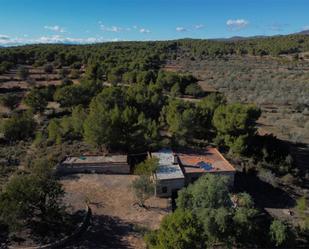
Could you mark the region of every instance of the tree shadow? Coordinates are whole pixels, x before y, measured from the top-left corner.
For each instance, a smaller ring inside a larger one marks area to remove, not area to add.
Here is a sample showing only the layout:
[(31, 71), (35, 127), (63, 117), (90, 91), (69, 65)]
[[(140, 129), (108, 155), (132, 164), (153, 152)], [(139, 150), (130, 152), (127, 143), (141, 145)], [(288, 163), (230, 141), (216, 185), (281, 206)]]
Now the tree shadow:
[(7, 226), (6, 226), (2, 224), (0, 224), (0, 248), (4, 248), (2, 249), (8, 248), (8, 247), (9, 231)]
[(4, 88), (0, 87), (0, 92), (1, 94), (12, 93), (21, 93), (26, 91), (25, 89), (15, 86), (16, 87), (8, 88)]
[(308, 173), (309, 175), (309, 167), (308, 163), (309, 159), (309, 144), (299, 143), (293, 143), (289, 142), (287, 143), (293, 156), (295, 166), (297, 167), (300, 172), (299, 173), (299, 177), (303, 179), (303, 186), (304, 188), (308, 188), (309, 187), (309, 183), (305, 177)]
[(166, 207), (165, 208), (161, 207), (152, 206), (146, 205), (146, 210), (148, 211), (152, 211), (160, 213), (163, 212), (161, 213), (166, 213), (170, 211), (170, 208)]
[(295, 206), (295, 200), (286, 192), (279, 187), (275, 187), (267, 182), (263, 181), (254, 173), (249, 173), (237, 172), (235, 179), (235, 189), (238, 191), (243, 191), (249, 193), (253, 198), (257, 206), (263, 208), (267, 207), (268, 208), (291, 208)]
[(122, 238), (128, 235), (138, 236), (136, 232), (132, 223), (123, 222), (120, 218), (103, 215), (96, 215), (92, 217), (91, 227), (90, 225), (89, 229), (77, 243), (65, 248), (71, 248), (71, 249), (75, 248), (100, 249), (113, 249), (130, 248), (129, 243)]
[(57, 177), (62, 180), (78, 180), (82, 177), (80, 175), (76, 174), (68, 174), (70, 173), (65, 174), (57, 173)]
[(51, 219), (47, 220), (43, 222), (34, 221), (30, 224), (29, 228), (31, 228), (29, 232), (29, 238), (37, 244), (44, 244), (51, 243), (64, 237), (71, 235), (74, 230), (76, 229), (77, 225), (81, 224), (82, 221), (85, 216), (85, 210), (79, 210), (72, 214), (64, 213), (66, 214), (60, 213)]

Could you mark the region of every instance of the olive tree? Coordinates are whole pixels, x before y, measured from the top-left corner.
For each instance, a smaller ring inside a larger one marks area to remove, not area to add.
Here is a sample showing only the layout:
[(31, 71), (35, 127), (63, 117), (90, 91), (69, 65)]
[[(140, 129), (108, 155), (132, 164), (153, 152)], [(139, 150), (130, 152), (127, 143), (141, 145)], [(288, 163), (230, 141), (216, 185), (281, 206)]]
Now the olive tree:
[(148, 233), (145, 237), (146, 243), (149, 249), (181, 249), (188, 248), (200, 249), (205, 248), (203, 239), (203, 235), (201, 232), (202, 228), (197, 218), (189, 211), (176, 210), (175, 212), (166, 216), (162, 221), (159, 229), (155, 231)]
[(140, 207), (145, 207), (145, 201), (154, 195), (154, 184), (151, 180), (149, 176), (143, 175), (141, 176), (140, 176), (133, 181), (131, 186), (133, 190), (135, 196), (137, 200)]
[(48, 102), (46, 98), (46, 95), (42, 90), (35, 88), (28, 93), (24, 100), (25, 104), (31, 108), (34, 112), (38, 112), (42, 113), (47, 106)]
[(64, 191), (60, 183), (55, 178), (52, 172), (52, 168), (50, 164), (47, 160), (41, 159), (43, 160), (36, 161), (33, 166), (30, 173), (21, 174), (13, 176), (5, 186), (0, 194), (0, 218), (4, 223), (8, 225), (11, 231), (29, 228), (35, 229), (38, 225), (47, 227), (50, 226), (56, 222), (61, 220), (63, 210), (62, 199), (64, 195)]
[(31, 114), (27, 113), (23, 113), (25, 114), (15, 114), (10, 118), (4, 121), (2, 127), (2, 131), (6, 139), (12, 142), (13, 141), (21, 140), (26, 139), (32, 136), (34, 132), (35, 125), (36, 125)]

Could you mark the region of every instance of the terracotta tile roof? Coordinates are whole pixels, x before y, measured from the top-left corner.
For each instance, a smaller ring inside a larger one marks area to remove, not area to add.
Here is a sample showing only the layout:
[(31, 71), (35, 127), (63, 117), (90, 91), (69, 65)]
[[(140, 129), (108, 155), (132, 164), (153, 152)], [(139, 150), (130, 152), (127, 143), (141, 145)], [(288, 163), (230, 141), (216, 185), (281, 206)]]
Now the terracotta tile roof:
[(195, 173), (216, 172), (232, 172), (236, 170), (222, 155), (216, 148), (211, 147), (207, 147), (207, 148), (201, 151), (181, 151), (177, 152), (180, 164), (183, 166), (185, 173)]

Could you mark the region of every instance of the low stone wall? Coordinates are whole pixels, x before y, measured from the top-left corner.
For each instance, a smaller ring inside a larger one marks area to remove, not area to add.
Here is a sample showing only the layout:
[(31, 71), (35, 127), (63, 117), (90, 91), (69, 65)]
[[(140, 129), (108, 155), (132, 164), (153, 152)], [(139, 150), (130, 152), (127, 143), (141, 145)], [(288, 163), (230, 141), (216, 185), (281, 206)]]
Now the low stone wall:
[(52, 249), (61, 248), (71, 242), (72, 242), (81, 236), (82, 233), (86, 231), (90, 223), (92, 212), (91, 208), (87, 205), (86, 208), (87, 213), (86, 214), (83, 220), (79, 225), (74, 231), (72, 234), (56, 241), (48, 244), (37, 246), (26, 247), (22, 247), (16, 246), (18, 247), (12, 246), (10, 246), (7, 248), (12, 249)]

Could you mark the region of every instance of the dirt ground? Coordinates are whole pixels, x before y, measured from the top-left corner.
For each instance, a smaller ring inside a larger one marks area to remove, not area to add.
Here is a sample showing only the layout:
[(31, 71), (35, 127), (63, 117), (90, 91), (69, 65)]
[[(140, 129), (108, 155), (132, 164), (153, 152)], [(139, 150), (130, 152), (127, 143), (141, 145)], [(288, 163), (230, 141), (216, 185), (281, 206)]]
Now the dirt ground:
[(146, 248), (142, 238), (144, 230), (158, 228), (163, 217), (170, 211), (168, 199), (163, 199), (154, 197), (147, 201), (148, 210), (142, 209), (134, 205), (135, 201), (130, 185), (136, 176), (128, 175), (80, 174), (66, 177), (61, 180), (64, 186), (66, 193), (66, 202), (71, 205), (72, 210), (84, 209), (84, 200), (90, 201), (91, 206), (93, 213), (93, 218), (91, 227), (83, 236), (78, 243), (77, 243), (66, 248), (135, 248), (139, 249)]

